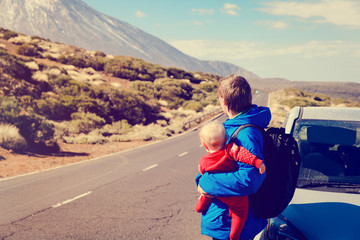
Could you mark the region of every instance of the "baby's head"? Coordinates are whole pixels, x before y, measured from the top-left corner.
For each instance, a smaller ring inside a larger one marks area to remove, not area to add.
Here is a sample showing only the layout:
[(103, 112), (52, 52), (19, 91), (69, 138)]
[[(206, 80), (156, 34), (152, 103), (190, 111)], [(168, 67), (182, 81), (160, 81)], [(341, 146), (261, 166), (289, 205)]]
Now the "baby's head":
[(206, 124), (202, 127), (199, 133), (200, 137), (200, 139), (202, 143), (208, 152), (214, 152), (219, 150), (223, 148), (225, 144), (226, 140), (226, 133), (224, 128), (222, 124), (218, 122), (214, 121)]

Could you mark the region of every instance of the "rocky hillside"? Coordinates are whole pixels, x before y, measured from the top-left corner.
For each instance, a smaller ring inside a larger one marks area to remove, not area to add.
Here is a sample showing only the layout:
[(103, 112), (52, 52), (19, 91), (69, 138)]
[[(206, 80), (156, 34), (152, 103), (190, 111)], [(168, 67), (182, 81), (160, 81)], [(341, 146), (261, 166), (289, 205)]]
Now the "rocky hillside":
[(130, 56), (142, 59), (149, 62), (159, 64), (163, 66), (181, 68), (192, 71), (199, 71), (224, 76), (235, 73), (240, 73), (249, 78), (258, 78), (256, 75), (238, 66), (229, 63), (217, 61), (202, 61), (185, 54), (168, 44), (164, 41), (139, 29), (125, 22), (103, 14), (93, 9), (80, 0), (47, 0), (43, 1), (35, 0), (0, 0), (0, 26), (9, 29), (28, 35), (51, 39), (53, 41), (69, 44), (90, 50), (97, 51), (101, 51), (107, 54)]
[(52, 42), (43, 38), (26, 36), (4, 29), (0, 29), (0, 131), (7, 133), (0, 140), (0, 146), (22, 151), (29, 146), (33, 149), (59, 150), (57, 146), (57, 141), (64, 141), (68, 143), (102, 143), (112, 141), (122, 141), (160, 139), (181, 132), (183, 123), (194, 117), (217, 110), (216, 88), (220, 76), (198, 72), (191, 72), (176, 68), (164, 67), (138, 59), (129, 57), (108, 55), (99, 51), (91, 51), (64, 44)]
[[(142, 140), (161, 139), (182, 132), (184, 123), (205, 114), (217, 114), (219, 110), (216, 94), (218, 82), (221, 76), (199, 72), (192, 72), (177, 68), (160, 66), (137, 58), (109, 55), (99, 51), (91, 51), (37, 37), (26, 36), (6, 29), (0, 29), (0, 130), (1, 134), (0, 146), (17, 151), (25, 151), (29, 149), (46, 152), (59, 151), (58, 142), (73, 143), (90, 143), (121, 142), (133, 140)], [(335, 101), (326, 96), (308, 94), (301, 91), (294, 101), (283, 101), (281, 105), (313, 105), (331, 104)], [(338, 104), (344, 104), (348, 106), (359, 106), (350, 101), (336, 100)], [(250, 80), (253, 90), (259, 83)], [(279, 80), (286, 84), (287, 80)]]

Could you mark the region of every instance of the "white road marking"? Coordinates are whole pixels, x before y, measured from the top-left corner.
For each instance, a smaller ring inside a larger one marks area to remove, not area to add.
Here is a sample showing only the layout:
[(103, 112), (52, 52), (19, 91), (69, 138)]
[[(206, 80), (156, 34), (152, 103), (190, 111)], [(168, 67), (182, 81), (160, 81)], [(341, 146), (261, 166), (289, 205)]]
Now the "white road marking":
[(143, 171), (147, 171), (158, 166), (158, 164), (154, 164), (142, 170)]
[(56, 208), (71, 202), (83, 197), (84, 197), (92, 193), (92, 191), (89, 191), (89, 192), (79, 195), (71, 199), (66, 200), (62, 202), (56, 204), (52, 206), (52, 208)]
[(188, 154), (188, 152), (184, 152), (178, 155), (180, 157), (187, 155), (185, 154)]

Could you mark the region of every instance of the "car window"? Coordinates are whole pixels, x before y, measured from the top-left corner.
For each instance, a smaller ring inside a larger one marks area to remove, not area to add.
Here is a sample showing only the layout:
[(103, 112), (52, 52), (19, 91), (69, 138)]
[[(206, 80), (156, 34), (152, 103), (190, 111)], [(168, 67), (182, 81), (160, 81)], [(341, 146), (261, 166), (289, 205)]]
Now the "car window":
[(347, 122), (343, 121), (317, 120), (300, 120), (296, 122), (293, 134), (298, 143), (301, 159), (302, 160), (299, 178), (299, 184), (303, 186), (325, 184), (334, 186), (334, 188), (338, 188), (339, 183), (344, 185), (353, 184), (360, 184), (360, 122), (356, 121)]

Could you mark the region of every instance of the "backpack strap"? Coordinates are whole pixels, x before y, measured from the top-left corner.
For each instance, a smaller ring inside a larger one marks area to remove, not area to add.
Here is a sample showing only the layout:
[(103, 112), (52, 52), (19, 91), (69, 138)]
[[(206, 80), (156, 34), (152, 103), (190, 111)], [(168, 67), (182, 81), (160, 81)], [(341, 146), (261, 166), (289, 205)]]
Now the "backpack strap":
[(264, 129), (254, 124), (244, 124), (237, 128), (235, 132), (231, 135), (229, 143), (230, 142), (235, 142), (236, 139), (239, 132), (243, 129), (248, 127), (252, 127), (258, 129), (262, 134), (264, 137), (264, 131), (265, 133)]

